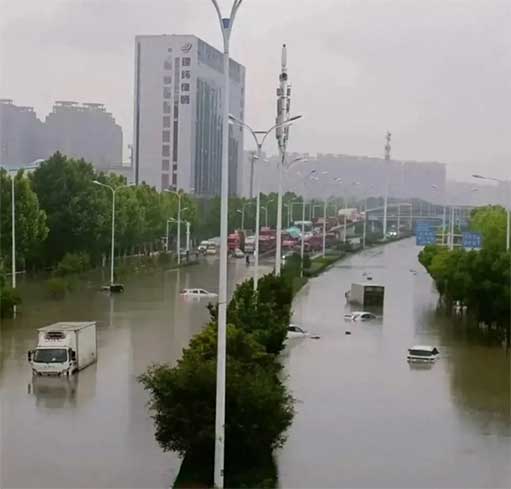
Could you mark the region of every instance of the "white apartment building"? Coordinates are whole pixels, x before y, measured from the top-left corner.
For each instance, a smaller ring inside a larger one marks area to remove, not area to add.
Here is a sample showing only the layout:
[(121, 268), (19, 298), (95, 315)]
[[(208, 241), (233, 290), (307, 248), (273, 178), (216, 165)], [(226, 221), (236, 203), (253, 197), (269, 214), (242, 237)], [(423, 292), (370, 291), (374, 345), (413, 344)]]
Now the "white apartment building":
[[(223, 94), (223, 53), (193, 35), (142, 35), (135, 38), (135, 79), (133, 156), (134, 178), (136, 183), (144, 182), (161, 190), (168, 188), (178, 189), (206, 196), (219, 195), (221, 186), (221, 174)], [(243, 129), (235, 125), (229, 125), (229, 192), (234, 195), (238, 190), (238, 168), (243, 162)], [(230, 77), (231, 81), (229, 107), (232, 114), (240, 120), (244, 120), (245, 68), (231, 59), (230, 66)]]

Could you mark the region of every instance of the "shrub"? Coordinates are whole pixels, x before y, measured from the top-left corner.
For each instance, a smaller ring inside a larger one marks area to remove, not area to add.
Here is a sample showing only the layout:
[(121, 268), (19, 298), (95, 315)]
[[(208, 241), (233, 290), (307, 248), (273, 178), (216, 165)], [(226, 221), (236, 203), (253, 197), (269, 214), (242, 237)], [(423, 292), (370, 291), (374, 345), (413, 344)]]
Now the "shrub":
[(17, 290), (10, 287), (0, 287), (0, 317), (4, 318), (13, 317), (13, 308), (18, 305), (22, 302), (21, 298)]
[(47, 280), (47, 289), (49, 294), (51, 298), (56, 299), (63, 299), (69, 287), (68, 281), (64, 278), (60, 277), (53, 277)]
[(84, 252), (77, 253), (66, 253), (62, 259), (58, 264), (56, 270), (57, 275), (64, 276), (71, 274), (80, 273), (85, 271), (90, 268), (90, 258), (88, 254)]

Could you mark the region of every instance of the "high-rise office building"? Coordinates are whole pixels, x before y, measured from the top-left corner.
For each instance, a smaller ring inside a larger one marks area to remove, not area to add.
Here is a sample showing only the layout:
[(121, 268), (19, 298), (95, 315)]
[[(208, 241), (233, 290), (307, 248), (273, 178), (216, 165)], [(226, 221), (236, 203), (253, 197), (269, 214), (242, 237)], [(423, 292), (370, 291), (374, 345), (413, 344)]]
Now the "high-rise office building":
[[(223, 54), (203, 41), (192, 35), (151, 35), (135, 37), (135, 74), (133, 158), (135, 183), (145, 182), (161, 190), (169, 188), (179, 189), (205, 196), (219, 195), (221, 187), (222, 120), (224, 98), (223, 93)], [(231, 113), (241, 121), (244, 117), (245, 67), (230, 59), (230, 87), (229, 108)], [(243, 129), (235, 125), (229, 125), (229, 193), (238, 193), (238, 167), (243, 162)]]

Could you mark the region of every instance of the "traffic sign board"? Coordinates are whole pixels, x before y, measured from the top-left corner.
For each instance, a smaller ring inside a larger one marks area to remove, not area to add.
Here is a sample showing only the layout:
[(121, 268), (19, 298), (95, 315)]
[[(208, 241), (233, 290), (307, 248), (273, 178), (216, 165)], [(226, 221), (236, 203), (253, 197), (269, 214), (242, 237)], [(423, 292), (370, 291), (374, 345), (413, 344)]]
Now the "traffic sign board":
[(474, 232), (463, 232), (462, 235), (462, 239), (463, 247), (468, 248), (481, 248), (482, 244), (482, 237), (480, 233)]
[(436, 243), (436, 233), (431, 223), (423, 221), (418, 221), (416, 224), (416, 246), (423, 246)]

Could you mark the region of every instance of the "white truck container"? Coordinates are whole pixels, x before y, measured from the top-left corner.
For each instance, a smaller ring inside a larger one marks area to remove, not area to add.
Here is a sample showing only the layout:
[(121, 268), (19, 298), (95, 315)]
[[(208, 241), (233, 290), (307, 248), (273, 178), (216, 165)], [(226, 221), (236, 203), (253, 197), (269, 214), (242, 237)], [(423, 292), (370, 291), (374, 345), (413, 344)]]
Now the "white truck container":
[(69, 375), (88, 366), (96, 361), (97, 356), (96, 345), (96, 322), (60, 322), (38, 329), (38, 343), (36, 349), (28, 352), (28, 360), (31, 365), (33, 373), (39, 375)]
[(245, 245), (244, 249), (245, 253), (254, 253), (255, 249), (255, 236), (248, 236), (245, 240)]
[(383, 307), (384, 299), (384, 286), (369, 282), (364, 283), (352, 283), (351, 290), (349, 294), (349, 302), (365, 306), (372, 306)]

